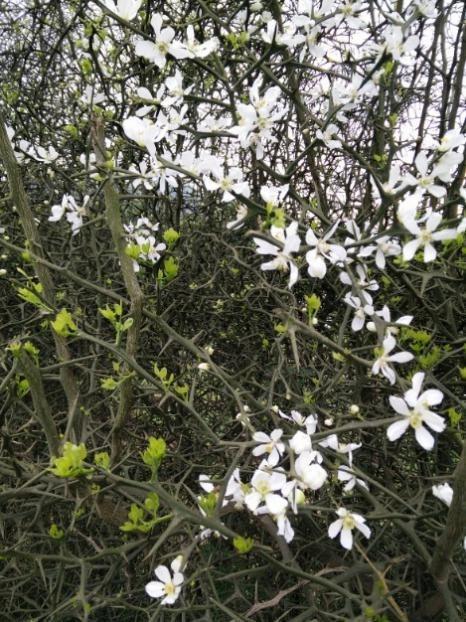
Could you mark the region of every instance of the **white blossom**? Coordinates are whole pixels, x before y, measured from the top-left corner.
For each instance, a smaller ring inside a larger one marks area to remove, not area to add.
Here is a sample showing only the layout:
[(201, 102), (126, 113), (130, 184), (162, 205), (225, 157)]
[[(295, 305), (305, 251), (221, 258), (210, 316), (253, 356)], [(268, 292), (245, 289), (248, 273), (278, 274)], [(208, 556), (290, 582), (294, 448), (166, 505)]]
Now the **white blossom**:
[(182, 43), (174, 39), (175, 35), (174, 29), (170, 26), (162, 29), (163, 21), (163, 16), (159, 13), (154, 13), (151, 19), (151, 25), (154, 32), (155, 42), (141, 39), (137, 39), (135, 43), (135, 51), (136, 55), (141, 56), (152, 62), (162, 70), (165, 66), (167, 61), (166, 57), (168, 53), (176, 59), (182, 59), (194, 56)]
[(447, 131), (442, 138), (437, 146), (437, 150), (440, 152), (446, 152), (456, 148), (465, 144), (466, 140), (466, 136), (457, 128), (454, 128)]
[(270, 435), (263, 432), (255, 432), (253, 435), (253, 440), (260, 444), (254, 448), (252, 452), (254, 456), (260, 456), (268, 453), (267, 464), (272, 467), (277, 465), (285, 448), (284, 443), (280, 440), (283, 434), (283, 430), (279, 429), (274, 429)]
[(306, 254), (306, 260), (308, 264), (308, 272), (310, 276), (322, 279), (325, 276), (327, 269), (325, 258), (333, 264), (346, 260), (346, 251), (341, 245), (328, 243), (339, 224), (338, 220), (323, 237), (319, 239), (310, 227), (306, 234), (306, 243), (312, 248)]
[(122, 19), (129, 21), (133, 20), (135, 18), (142, 3), (142, 0), (117, 0), (117, 3), (113, 2), (113, 0), (105, 0), (105, 4), (108, 9), (117, 15)]
[(432, 494), (439, 499), (449, 507), (451, 505), (453, 498), (453, 489), (449, 483), (445, 482), (445, 483), (437, 485), (432, 485)]
[(337, 126), (333, 124), (329, 124), (323, 131), (319, 129), (316, 133), (316, 137), (320, 140), (323, 141), (326, 146), (331, 149), (341, 147), (341, 141), (337, 138), (339, 130)]
[(340, 533), (340, 542), (343, 547), (348, 550), (351, 550), (353, 545), (353, 530), (356, 529), (360, 531), (366, 538), (370, 538), (371, 532), (370, 528), (365, 524), (366, 520), (364, 517), (359, 514), (350, 512), (346, 509), (341, 507), (336, 512), (339, 517), (338, 519), (330, 524), (328, 530), (329, 537), (333, 539)]
[(265, 271), (272, 270), (276, 270), (286, 272), (290, 271), (289, 289), (297, 282), (299, 274), (298, 268), (293, 259), (292, 254), (298, 252), (300, 245), (300, 239), (297, 232), (298, 228), (298, 221), (293, 221), (285, 230), (276, 226), (272, 226), (270, 230), (273, 237), (282, 243), (282, 249), (271, 242), (254, 237), (254, 241), (257, 245), (256, 252), (261, 255), (273, 255), (276, 257), (270, 261), (261, 264), (261, 269)]
[(77, 234), (83, 225), (83, 219), (86, 215), (86, 207), (90, 199), (88, 195), (84, 197), (82, 205), (78, 206), (73, 196), (68, 194), (63, 195), (61, 204), (53, 205), (51, 208), (51, 216), (47, 219), (51, 222), (58, 222), (65, 215), (66, 219), (71, 225), (72, 234), (73, 236)]
[(426, 426), (438, 433), (442, 432), (446, 426), (444, 419), (440, 416), (428, 409), (429, 407), (437, 405), (443, 400), (443, 396), (442, 392), (436, 389), (429, 389), (420, 394), (421, 389), (425, 374), (420, 371), (413, 376), (412, 383), (412, 388), (405, 392), (403, 398), (396, 396), (390, 396), (389, 400), (392, 408), (404, 418), (395, 422), (388, 427), (387, 434), (389, 440), (394, 441), (400, 438), (407, 430), (410, 426), (414, 429), (416, 441), (426, 450), (431, 450), (434, 445), (434, 438)]
[(432, 242), (454, 239), (457, 234), (456, 229), (445, 229), (440, 231), (436, 231), (442, 220), (442, 216), (440, 212), (432, 212), (417, 220), (415, 217), (415, 212), (412, 208), (414, 203), (411, 203), (411, 211), (405, 208), (402, 214), (402, 224), (415, 238), (404, 244), (403, 249), (403, 259), (408, 262), (413, 258), (419, 248), (424, 248), (424, 262), (427, 263), (436, 260), (437, 252)]
[(146, 593), (153, 598), (160, 598), (163, 605), (170, 605), (175, 603), (179, 596), (181, 591), (181, 587), (184, 581), (184, 575), (180, 572), (183, 560), (182, 556), (179, 556), (171, 562), (171, 571), (164, 565), (159, 565), (155, 570), (155, 575), (158, 580), (149, 582), (145, 587)]
[(338, 468), (337, 475), (338, 480), (345, 483), (343, 491), (347, 493), (352, 491), (357, 484), (362, 487), (368, 489), (368, 485), (361, 479), (356, 476), (349, 466), (343, 465)]
[(220, 171), (213, 171), (214, 180), (210, 177), (206, 175), (202, 178), (207, 189), (212, 192), (218, 190), (222, 191), (222, 202), (230, 202), (236, 199), (232, 193), (234, 193), (245, 196), (246, 198), (250, 196), (250, 189), (248, 183), (243, 180), (243, 173), (239, 168), (233, 167), (225, 174)]
[(388, 379), (391, 384), (395, 384), (396, 376), (391, 363), (405, 363), (410, 361), (414, 358), (413, 354), (403, 351), (394, 354), (390, 354), (396, 345), (396, 341), (393, 335), (389, 335), (384, 338), (382, 346), (372, 367), (372, 374), (375, 375), (381, 373)]
[(258, 468), (253, 475), (250, 483), (252, 488), (251, 492), (246, 494), (244, 500), (246, 505), (251, 512), (256, 513), (262, 503), (267, 509), (268, 513), (277, 515), (284, 511), (288, 504), (287, 500), (276, 491), (281, 491), (286, 482), (286, 474), (278, 472), (268, 472)]
[(327, 471), (315, 461), (318, 452), (303, 451), (296, 460), (294, 467), (297, 479), (301, 488), (306, 489), (317, 490), (323, 486), (328, 477)]

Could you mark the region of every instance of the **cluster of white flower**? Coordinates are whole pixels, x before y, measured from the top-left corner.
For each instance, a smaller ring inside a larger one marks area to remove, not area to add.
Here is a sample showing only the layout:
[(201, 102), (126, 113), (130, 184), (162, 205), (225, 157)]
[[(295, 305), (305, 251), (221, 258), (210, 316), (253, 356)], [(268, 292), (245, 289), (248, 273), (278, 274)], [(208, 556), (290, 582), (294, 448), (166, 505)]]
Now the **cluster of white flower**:
[(56, 204), (51, 207), (51, 216), (47, 219), (52, 222), (58, 222), (65, 215), (66, 219), (71, 225), (72, 236), (76, 235), (80, 230), (83, 225), (83, 219), (87, 214), (86, 206), (91, 198), (87, 195), (84, 197), (83, 202), (79, 207), (73, 196), (65, 193), (62, 198), (61, 204)]
[[(219, 193), (221, 203), (232, 203), (237, 210), (236, 218), (226, 226), (237, 231), (246, 220), (253, 188), (240, 149), (252, 151), (255, 160), (264, 160), (268, 147), (278, 145), (283, 119), (291, 136), (297, 124), (283, 88), (268, 76), (252, 74), (245, 94), (225, 107), (200, 105), (196, 128), (192, 128), (188, 105), (194, 88), (178, 62), (174, 70), (171, 60), (200, 62), (216, 52), (220, 43), (206, 20), (201, 43), (192, 24), (178, 36), (166, 15), (155, 12), (150, 19), (152, 35), (133, 39), (134, 54), (159, 68), (160, 81), (157, 87), (133, 86), (132, 101), (139, 108), (122, 122), (124, 134), (142, 150), (142, 159), (128, 168), (131, 186), (165, 194), (182, 182), (193, 182), (211, 192)], [(398, 329), (411, 323), (414, 317), (403, 316), (394, 321), (387, 305), (376, 306), (377, 271), (384, 272), (392, 261), (416, 261), (422, 249), (425, 264), (436, 260), (440, 242), (454, 239), (466, 227), (464, 220), (457, 228), (443, 227), (441, 209), (432, 208), (447, 194), (447, 186), (460, 162), (466, 137), (453, 127), (429, 150), (424, 144), (412, 162), (401, 149), (381, 180), (368, 166), (376, 202), (388, 199), (398, 206), (397, 221), (389, 231), (381, 224), (361, 230), (355, 221), (314, 217), (309, 227), (294, 219), (286, 226), (271, 225), (267, 235), (255, 234), (256, 253), (268, 259), (260, 264), (261, 270), (287, 273), (289, 289), (295, 286), (305, 265), (308, 278), (322, 280), (335, 269), (344, 289), (340, 298), (353, 312), (351, 331), (360, 334), (364, 329), (377, 337), (374, 360), (369, 365), (372, 376), (382, 374), (393, 386), (398, 380), (393, 364), (407, 364), (415, 358), (411, 352), (396, 350)], [(338, 457), (336, 475), (344, 496), (369, 487), (352, 459), (361, 444), (340, 442), (337, 435), (330, 433), (321, 441), (314, 440), (319, 418), (293, 411), (288, 415), (276, 408), (272, 430), (252, 431), (254, 471), (246, 483), (240, 468), (235, 468), (224, 487), (222, 504), (259, 516), (268, 515), (276, 523), (277, 533), (290, 543), (295, 537), (291, 517), (330, 480), (325, 455), (331, 451)], [(338, 71), (331, 82), (322, 77), (321, 92), (306, 95), (308, 102), (322, 102), (320, 116), (311, 114), (301, 129), (314, 146), (338, 155), (348, 149), (348, 114), (376, 95), (384, 74), (383, 59), (411, 66), (421, 38), (409, 30), (419, 15), (429, 20), (436, 17), (435, 3), (430, 0), (413, 0), (404, 16), (391, 12), (386, 23), (359, 51), (365, 74), (342, 78)], [(280, 24), (259, 0), (234, 15), (228, 31), (220, 29), (221, 36), (250, 38), (256, 35), (268, 53), (278, 48), (304, 64), (316, 59), (324, 66), (340, 53), (329, 44), (328, 29), (336, 34), (339, 28), (362, 30), (369, 19), (361, 1), (322, 0), (318, 9), (314, 0), (298, 0), (294, 14), (287, 11)], [(389, 441), (397, 441), (411, 426), (417, 442), (426, 450), (432, 450), (435, 440), (431, 432), (440, 433), (446, 428), (444, 418), (429, 409), (442, 403), (443, 393), (436, 389), (421, 390), (426, 375), (417, 372), (412, 379), (412, 387), (401, 396), (389, 396), (389, 403), (398, 416), (387, 428)], [(128, 242), (135, 248), (134, 267), (139, 270), (139, 261), (156, 263), (167, 246), (157, 241), (158, 225), (143, 217), (125, 226)], [(183, 557), (178, 557), (169, 566), (157, 566), (156, 579), (145, 586), (148, 594), (169, 606), (177, 600), (183, 583)], [(368, 539), (372, 535), (364, 517), (336, 503), (337, 519), (327, 527), (330, 539), (338, 536), (344, 549), (352, 549), (355, 529)], [(281, 210), (285, 216), (284, 203), (294, 201), (292, 182), (278, 186), (262, 179), (259, 191), (265, 213)], [(61, 205), (53, 205), (50, 221), (59, 221), (65, 213), (74, 235), (81, 229), (89, 196), (79, 208), (71, 195), (64, 195)], [(108, 11), (122, 21), (135, 20), (143, 0), (104, 0)], [(49, 164), (57, 158), (54, 148), (28, 147), (25, 151), (35, 159)], [(203, 473), (198, 480), (203, 491), (218, 501), (219, 486)], [(229, 144), (209, 149), (208, 143), (190, 142), (192, 136), (201, 139), (225, 137)], [(432, 491), (449, 505), (453, 494), (447, 483)], [(96, 103), (105, 99), (91, 88), (84, 93), (85, 101)], [(239, 416), (246, 430), (253, 428), (247, 411)], [(201, 495), (198, 500), (201, 515), (208, 515), (207, 504)], [(204, 539), (218, 532), (203, 528), (200, 537)], [(210, 368), (205, 361), (198, 366), (202, 372)], [(184, 142), (182, 153), (176, 146)], [(288, 175), (277, 177), (287, 182)]]
[[(276, 427), (269, 433), (262, 431), (253, 432), (252, 438), (255, 444), (251, 455), (261, 460), (248, 483), (241, 481), (240, 469), (236, 468), (226, 484), (223, 499), (223, 506), (233, 505), (235, 509), (247, 509), (255, 516), (269, 515), (277, 525), (277, 534), (283, 537), (287, 543), (294, 539), (294, 530), (289, 518), (289, 514), (298, 514), (300, 506), (306, 503), (308, 497), (324, 486), (329, 476), (328, 471), (322, 466), (324, 458), (320, 450), (330, 450), (341, 456), (346, 455), (348, 464), (341, 465), (337, 471), (337, 479), (344, 484), (343, 493), (348, 494), (352, 492), (356, 485), (368, 490), (367, 483), (353, 472), (353, 452), (361, 447), (361, 443), (340, 443), (336, 434), (331, 434), (322, 440), (313, 444), (312, 438), (317, 429), (318, 417), (314, 413), (306, 417), (297, 411), (291, 411), (290, 416), (274, 406), (274, 416), (278, 415), (289, 424), (289, 434), (282, 428)], [(338, 521), (329, 526), (329, 537), (334, 537), (343, 528), (341, 543), (346, 548), (352, 548), (352, 539), (348, 534), (355, 526), (368, 538), (371, 532), (364, 524), (364, 519), (357, 514), (350, 514), (341, 508), (336, 511), (340, 517), (349, 517), (340, 524)], [(201, 487), (208, 493), (214, 493), (216, 488), (206, 475), (202, 474), (199, 479)], [(239, 420), (249, 419), (250, 409), (238, 416)], [(203, 537), (207, 537), (215, 533), (210, 530), (202, 530)], [(201, 512), (205, 514), (201, 503)]]
[(257, 78), (249, 90), (250, 104), (237, 103), (237, 108), (239, 116), (238, 124), (233, 126), (230, 131), (238, 137), (242, 148), (253, 147), (258, 158), (262, 158), (264, 154), (264, 145), (276, 142), (277, 140), (272, 131), (278, 121), (282, 119), (286, 112), (286, 108), (281, 97), (281, 90), (279, 86), (270, 87), (261, 93), (261, 86), (262, 78)]
[[(159, 223), (151, 223), (147, 217), (139, 217), (135, 223), (130, 223), (124, 226), (129, 243), (130, 254), (133, 258), (137, 253), (137, 261), (135, 258), (133, 262), (135, 271), (139, 271), (140, 267), (138, 261), (143, 261), (147, 263), (156, 263), (160, 258), (162, 253), (166, 248), (166, 244), (162, 242), (157, 242), (155, 235), (159, 229)], [(136, 252), (130, 252), (134, 248)]]
[[(328, 231), (318, 236), (313, 225), (305, 232), (307, 270), (311, 278), (325, 278), (329, 264), (340, 268), (340, 281), (352, 289), (343, 296), (344, 302), (355, 310), (351, 326), (355, 333), (366, 327), (369, 331), (376, 332), (379, 326), (383, 337), (376, 348), (376, 357), (371, 370), (373, 375), (382, 374), (393, 384), (397, 381), (393, 363), (406, 363), (414, 359), (413, 354), (403, 351), (395, 353), (397, 326), (409, 325), (413, 316), (405, 316), (392, 323), (390, 311), (386, 305), (380, 310), (375, 309), (371, 292), (377, 291), (380, 287), (375, 279), (370, 279), (367, 264), (368, 259), (374, 258), (374, 267), (382, 271), (386, 269), (387, 259), (402, 256), (404, 261), (411, 261), (420, 247), (424, 249), (424, 263), (432, 262), (437, 256), (434, 242), (454, 239), (464, 228), (464, 221), (458, 227), (438, 230), (442, 220), (442, 214), (428, 209), (423, 217), (416, 218), (416, 213), (425, 193), (429, 192), (437, 198), (444, 195), (444, 188), (432, 183), (435, 177), (448, 181), (463, 155), (453, 150), (464, 144), (466, 138), (456, 130), (450, 130), (436, 148), (441, 155), (430, 176), (417, 179), (409, 175), (402, 178), (397, 167), (392, 175), (392, 183), (400, 187), (416, 186), (416, 191), (402, 200), (398, 208), (398, 218), (406, 232), (416, 237), (402, 244), (396, 235), (387, 235), (384, 230), (377, 232), (364, 231), (364, 237), (354, 220), (345, 222), (344, 226), (351, 235), (339, 243), (334, 237), (341, 222), (337, 220)], [(255, 237), (256, 251), (259, 255), (273, 255), (273, 260), (261, 264), (261, 270), (276, 270), (289, 273), (289, 288), (293, 287), (298, 281), (301, 262), (297, 254), (305, 249), (301, 244), (297, 221), (293, 221), (287, 228), (271, 226), (269, 239)], [(416, 159), (416, 167), (425, 176), (428, 164), (422, 152)], [(339, 146), (329, 144), (330, 149)], [(424, 446), (430, 443), (424, 441)]]

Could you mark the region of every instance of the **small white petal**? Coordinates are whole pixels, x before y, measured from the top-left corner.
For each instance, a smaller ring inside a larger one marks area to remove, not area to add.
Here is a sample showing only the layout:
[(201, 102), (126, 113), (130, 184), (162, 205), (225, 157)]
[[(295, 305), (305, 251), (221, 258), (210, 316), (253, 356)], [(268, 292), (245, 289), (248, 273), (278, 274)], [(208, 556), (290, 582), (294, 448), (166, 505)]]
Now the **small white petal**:
[(353, 542), (353, 538), (352, 531), (349, 529), (343, 527), (341, 531), (340, 538), (340, 542), (343, 547), (348, 550), (352, 549)]
[(435, 260), (437, 253), (433, 245), (429, 243), (425, 245), (424, 252), (424, 262), (427, 263)]
[(434, 437), (430, 433), (425, 427), (421, 425), (421, 426), (415, 429), (415, 436), (417, 441), (425, 450), (429, 451), (433, 448), (434, 444)]
[(282, 513), (286, 508), (288, 504), (287, 500), (281, 496), (277, 494), (271, 494), (273, 493), (267, 495), (265, 500), (267, 508), (271, 514), (277, 515)]
[(394, 441), (398, 439), (405, 433), (409, 426), (409, 419), (402, 419), (404, 420), (397, 421), (390, 425), (387, 429), (387, 436), (390, 441)]
[(164, 583), (167, 583), (171, 581), (171, 576), (170, 572), (166, 566), (163, 565), (159, 566), (155, 569), (155, 574), (158, 579)]
[(343, 522), (344, 521), (340, 518), (330, 524), (328, 529), (328, 533), (329, 537), (333, 539), (334, 538), (339, 534), (342, 528)]
[(409, 415), (409, 409), (405, 401), (405, 400), (400, 397), (396, 396), (390, 396), (389, 399), (390, 404), (395, 411), (400, 414), (405, 415)]
[(145, 586), (145, 590), (148, 595), (154, 598), (159, 598), (164, 595), (165, 591), (164, 592), (165, 584), (157, 581), (151, 581)]

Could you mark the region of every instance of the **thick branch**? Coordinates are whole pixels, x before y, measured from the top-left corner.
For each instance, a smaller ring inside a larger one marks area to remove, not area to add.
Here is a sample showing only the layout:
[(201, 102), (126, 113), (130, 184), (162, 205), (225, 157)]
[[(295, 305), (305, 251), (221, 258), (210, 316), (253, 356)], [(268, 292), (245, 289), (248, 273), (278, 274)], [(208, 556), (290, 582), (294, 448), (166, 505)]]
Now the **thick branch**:
[[(127, 332), (126, 351), (127, 355), (132, 358), (136, 357), (142, 320), (143, 295), (133, 265), (133, 261), (126, 253), (126, 247), (125, 234), (121, 218), (119, 195), (112, 182), (110, 177), (106, 182), (104, 188), (104, 194), (107, 224), (111, 232), (113, 242), (119, 261), (124, 284), (130, 300), (130, 313), (134, 323)], [(113, 426), (112, 447), (112, 460), (117, 461), (120, 452), (121, 437), (125, 424), (130, 414), (133, 401), (132, 378), (128, 377), (120, 384), (120, 397), (117, 415)], [(106, 160), (104, 126), (102, 118), (95, 117), (93, 125), (93, 131), (92, 135), (97, 164), (103, 166)]]
[(438, 540), (433, 556), (430, 569), (433, 576), (439, 584), (447, 584), (450, 568), (450, 559), (457, 544), (463, 535), (466, 523), (466, 441), (464, 441), (461, 457), (456, 469), (453, 487), (453, 499), (448, 514), (444, 531)]
[[(8, 179), (12, 200), (16, 207), (27, 242), (28, 247), (37, 258), (44, 258), (44, 252), (40, 237), (23, 183), (20, 170), (14, 152), (7, 134), (5, 122), (0, 110), (0, 157), (5, 167)], [(60, 374), (61, 382), (67, 398), (68, 406), (68, 419), (73, 420), (78, 405), (79, 393), (78, 385), (73, 371), (70, 366), (66, 365), (60, 368)], [(37, 277), (43, 288), (43, 297), (50, 306), (54, 307), (54, 285), (52, 276), (47, 266), (39, 261), (33, 261), (34, 269)], [(64, 338), (52, 331), (58, 361), (70, 361), (72, 357)], [(75, 421), (74, 429), (76, 440), (79, 441), (81, 436), (81, 421)]]

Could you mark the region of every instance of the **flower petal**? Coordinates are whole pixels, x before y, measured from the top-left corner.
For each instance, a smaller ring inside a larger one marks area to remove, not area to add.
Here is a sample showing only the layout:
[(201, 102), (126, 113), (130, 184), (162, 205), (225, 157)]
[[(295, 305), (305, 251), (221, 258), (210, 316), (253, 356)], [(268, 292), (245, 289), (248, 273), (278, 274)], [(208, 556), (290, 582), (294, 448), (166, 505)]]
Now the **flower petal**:
[(387, 429), (387, 436), (390, 441), (394, 441), (400, 438), (406, 431), (409, 426), (409, 419), (402, 419), (404, 420), (397, 421), (390, 425)]
[(158, 579), (164, 583), (170, 582), (172, 578), (171, 579), (171, 574), (167, 567), (163, 565), (159, 565), (155, 570), (155, 574)]
[(410, 361), (414, 358), (414, 354), (405, 351), (401, 351), (403, 352), (400, 352), (390, 356), (389, 359), (392, 362), (401, 363), (405, 363)]
[(333, 539), (334, 538), (339, 534), (342, 528), (343, 522), (344, 521), (340, 518), (330, 524), (328, 528), (328, 536)]
[(429, 243), (428, 242), (425, 246), (424, 251), (424, 263), (428, 263), (435, 260), (437, 253), (433, 245)]
[(430, 433), (425, 427), (421, 425), (420, 427), (416, 428), (415, 432), (415, 436), (417, 441), (424, 449), (428, 451), (432, 449), (434, 445), (434, 437)]
[(431, 411), (426, 411), (422, 413), (422, 419), (430, 428), (436, 432), (443, 432), (446, 426), (444, 418), (437, 414)]
[(405, 261), (409, 261), (413, 258), (417, 251), (420, 245), (420, 242), (417, 238), (410, 241), (404, 245), (403, 250), (403, 260)]
[(430, 406), (439, 405), (443, 400), (443, 394), (440, 390), (434, 389), (430, 389), (423, 392), (419, 399), (422, 401), (426, 401)]
[(367, 538), (370, 538), (371, 533), (371, 529), (364, 523), (359, 523), (359, 521), (356, 525), (357, 529)]
[(165, 591), (164, 592), (165, 584), (157, 581), (151, 581), (145, 586), (145, 590), (147, 594), (153, 598), (159, 598), (164, 595)]
[(286, 508), (288, 504), (287, 500), (277, 494), (271, 493), (267, 495), (265, 501), (267, 507), (270, 513), (276, 515), (281, 514)]
[(341, 531), (340, 538), (340, 542), (343, 547), (348, 550), (352, 549), (353, 542), (353, 538), (352, 531), (349, 529), (343, 527)]
[(400, 414), (405, 415), (409, 415), (409, 410), (408, 406), (405, 401), (405, 400), (400, 397), (396, 396), (390, 396), (389, 399), (390, 404), (395, 411)]

